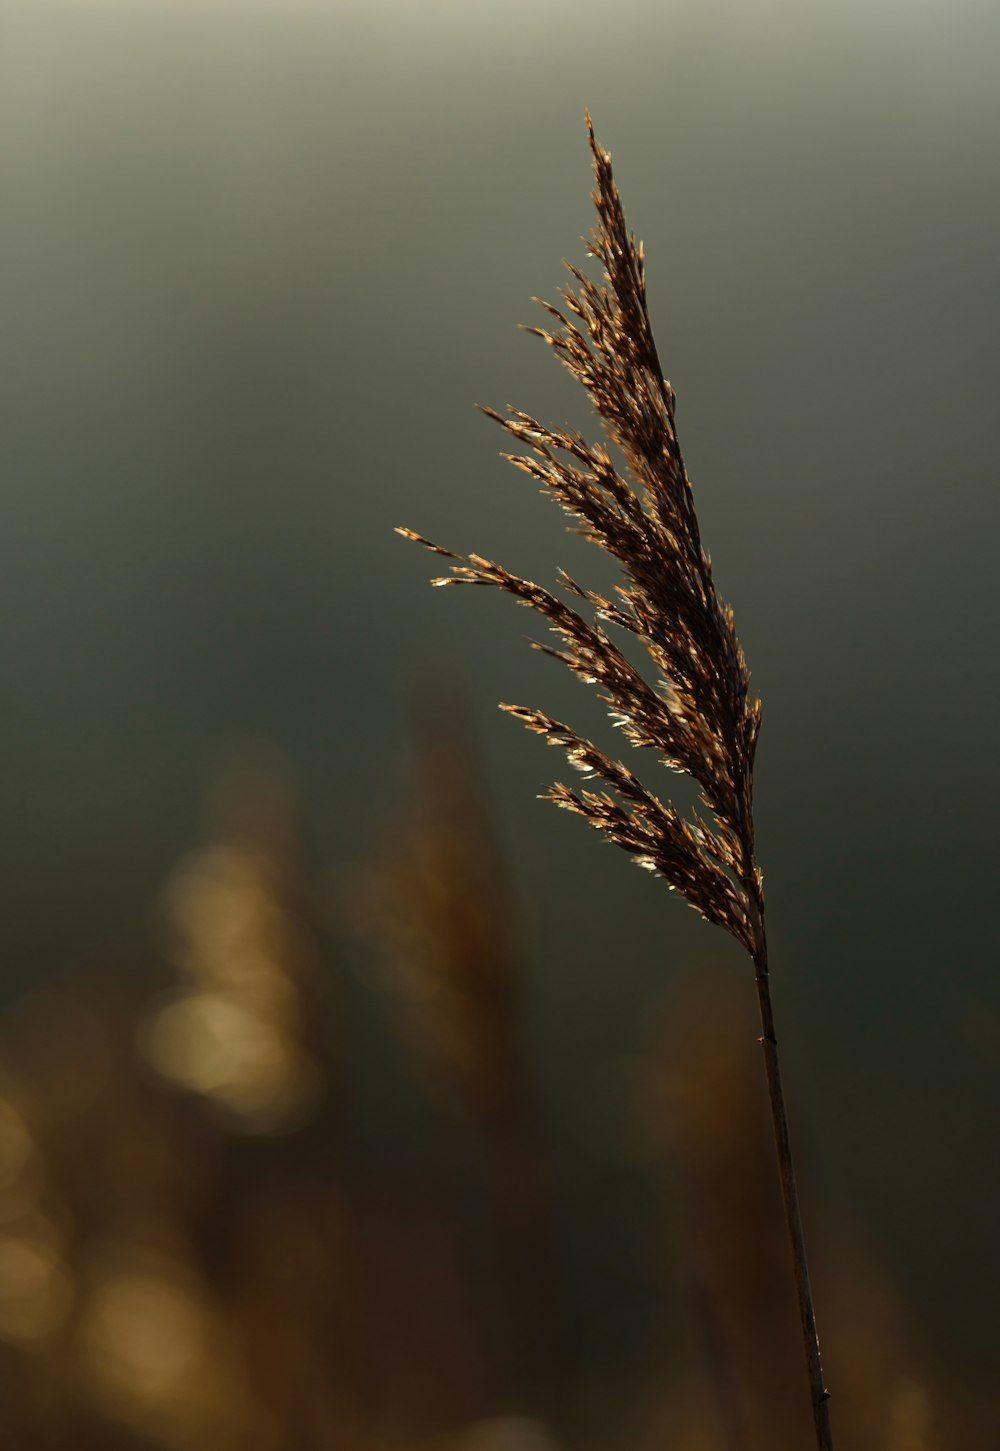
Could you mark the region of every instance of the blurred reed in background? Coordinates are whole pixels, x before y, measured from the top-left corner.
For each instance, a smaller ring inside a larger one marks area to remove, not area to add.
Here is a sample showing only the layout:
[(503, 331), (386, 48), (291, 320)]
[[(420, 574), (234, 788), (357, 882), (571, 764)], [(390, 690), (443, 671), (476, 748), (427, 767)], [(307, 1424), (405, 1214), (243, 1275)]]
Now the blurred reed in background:
[[(20, 998), (5, 1015), (0, 1056), (0, 1350), (3, 1436), (24, 1451), (226, 1451), (329, 1451), (543, 1451), (608, 1444), (643, 1451), (792, 1451), (808, 1437), (808, 1406), (793, 1394), (800, 1350), (776, 1206), (754, 1024), (706, 964), (674, 979), (644, 1048), (622, 1146), (656, 1183), (659, 1206), (644, 1258), (664, 1313), (630, 1379), (575, 1364), (566, 1333), (562, 1275), (574, 1273), (564, 1242), (579, 1206), (556, 1194), (519, 984), (530, 953), (492, 825), (476, 751), (458, 703), (418, 721), (415, 779), (407, 800), (332, 895), (306, 846), (285, 765), (266, 753), (243, 754), (223, 773), (210, 800), (208, 839), (171, 875), (160, 898), (148, 963), (112, 965), (83, 984)], [(857, 1229), (814, 1203), (830, 1368), (844, 1447), (858, 1451), (946, 1451), (990, 1446), (993, 1424), (948, 1383)], [(380, 1089), (353, 1048), (345, 949), (366, 964), (367, 1009), (379, 1016), (411, 1098), (426, 1105), (428, 1128), (417, 1155), (402, 1153), (387, 1168), (367, 1144), (359, 1104)], [(604, 1396), (603, 1426), (587, 1413)]]

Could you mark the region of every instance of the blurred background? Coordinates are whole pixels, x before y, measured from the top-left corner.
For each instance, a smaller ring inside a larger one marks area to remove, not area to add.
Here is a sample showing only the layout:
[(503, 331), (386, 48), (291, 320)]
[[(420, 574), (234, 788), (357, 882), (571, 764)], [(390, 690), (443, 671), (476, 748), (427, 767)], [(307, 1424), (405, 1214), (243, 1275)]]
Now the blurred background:
[(433, 563), (390, 533), (400, 523), (551, 584), (558, 564), (600, 587), (608, 573), (498, 455), (503, 439), (472, 405), (516, 403), (547, 421), (590, 427), (586, 407), (543, 347), (518, 333), (591, 226), (584, 106), (615, 161), (629, 221), (647, 245), (651, 307), (706, 539), (766, 707), (756, 786), (775, 989), (839, 1447), (904, 1451), (992, 1445), (985, 1393), (996, 1368), (1000, 1001), (995, 924), (997, 463), (1000, 15), (986, 0), (625, 0), (613, 9), (573, 0), (0, 0), (0, 122), (4, 488), (0, 1094), (0, 1430), (16, 1448), (523, 1451), (602, 1447), (729, 1451), (806, 1445), (809, 1421), (765, 1117), (751, 974), (731, 944), (573, 820), (534, 799), (560, 761), (493, 708), (500, 699), (536, 705), (614, 743), (588, 693), (522, 643), (528, 620), (505, 599), (428, 590)]

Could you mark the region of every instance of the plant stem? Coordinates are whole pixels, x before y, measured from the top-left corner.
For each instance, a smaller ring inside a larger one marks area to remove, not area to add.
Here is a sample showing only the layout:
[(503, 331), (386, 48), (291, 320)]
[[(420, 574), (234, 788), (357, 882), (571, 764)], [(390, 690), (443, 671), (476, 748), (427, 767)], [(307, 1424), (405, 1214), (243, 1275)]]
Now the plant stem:
[(755, 975), (762, 1030), (761, 1043), (763, 1050), (772, 1122), (788, 1236), (791, 1250), (818, 1451), (834, 1451), (828, 1406), (829, 1394), (825, 1386), (811, 1287), (782, 1086), (770, 991), (766, 939), (761, 911), (758, 923), (757, 950), (754, 954)]

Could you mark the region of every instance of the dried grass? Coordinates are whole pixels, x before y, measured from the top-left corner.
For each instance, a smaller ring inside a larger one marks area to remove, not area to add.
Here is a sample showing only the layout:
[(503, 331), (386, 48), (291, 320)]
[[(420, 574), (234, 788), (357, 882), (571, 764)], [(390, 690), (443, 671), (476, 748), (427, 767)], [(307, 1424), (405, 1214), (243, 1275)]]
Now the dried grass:
[[(624, 579), (608, 599), (560, 571), (562, 593), (591, 609), (590, 621), (564, 598), (478, 554), (458, 555), (405, 528), (397, 531), (453, 563), (438, 585), (472, 584), (499, 588), (548, 620), (559, 645), (535, 644), (589, 684), (597, 685), (615, 723), (634, 747), (653, 750), (663, 765), (694, 780), (705, 811), (685, 815), (646, 786), (631, 769), (565, 724), (531, 707), (502, 707), (566, 754), (571, 764), (604, 789), (555, 784), (544, 794), (557, 805), (574, 812), (681, 893), (705, 918), (723, 927), (748, 951), (754, 963), (772, 1119), (798, 1294), (817, 1444), (830, 1451), (832, 1441), (781, 1084), (770, 994), (762, 880), (755, 856), (752, 805), (754, 759), (761, 718), (730, 608), (718, 597), (676, 429), (674, 392), (660, 365), (647, 308), (643, 247), (628, 230), (609, 154), (598, 144), (588, 115), (598, 222), (588, 249), (604, 270), (601, 284), (567, 263), (573, 283), (561, 292), (562, 309), (542, 302), (551, 324), (529, 330), (544, 341), (585, 390), (603, 426), (607, 443), (589, 443), (579, 432), (550, 428), (518, 409), (484, 411), (530, 451), (507, 456), (572, 517), (579, 532), (618, 562)], [(607, 632), (616, 626), (643, 646), (652, 665), (652, 681), (639, 672)]]
[[(548, 619), (561, 648), (535, 643), (586, 682), (600, 686), (614, 722), (634, 746), (654, 750), (667, 767), (692, 777), (712, 818), (688, 819), (646, 787), (630, 769), (561, 722), (533, 709), (507, 704), (503, 708), (565, 752), (574, 767), (604, 783), (611, 791), (577, 790), (556, 783), (546, 797), (577, 814), (678, 890), (709, 920), (723, 926), (752, 953), (758, 945), (763, 889), (753, 853), (752, 797), (753, 760), (761, 717), (729, 608), (719, 599), (701, 540), (692, 493), (676, 432), (674, 394), (660, 367), (647, 310), (642, 247), (628, 231), (609, 155), (598, 146), (591, 128), (599, 225), (591, 237), (590, 252), (605, 268), (603, 288), (567, 263), (576, 285), (563, 290), (564, 311), (542, 303), (559, 330), (529, 329), (546, 342), (587, 392), (609, 438), (625, 458), (628, 476), (617, 469), (607, 445), (588, 443), (579, 433), (551, 429), (519, 410), (483, 410), (533, 453), (507, 456), (577, 521), (578, 531), (617, 560), (627, 580), (609, 600), (561, 573), (563, 590), (594, 609), (592, 623), (551, 591), (477, 555), (459, 556), (406, 529), (399, 532), (456, 563), (437, 585), (495, 585)], [(619, 626), (645, 647), (657, 675), (650, 684), (613, 641), (604, 626)]]

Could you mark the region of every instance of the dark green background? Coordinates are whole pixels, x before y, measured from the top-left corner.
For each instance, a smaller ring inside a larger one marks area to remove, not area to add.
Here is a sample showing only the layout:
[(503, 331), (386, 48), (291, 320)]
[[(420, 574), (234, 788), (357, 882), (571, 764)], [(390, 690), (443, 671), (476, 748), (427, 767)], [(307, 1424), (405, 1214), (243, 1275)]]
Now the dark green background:
[(504, 600), (427, 590), (428, 560), (390, 534), (398, 522), (550, 580), (558, 563), (600, 580), (553, 511), (496, 457), (502, 440), (472, 404), (515, 402), (556, 423), (587, 414), (543, 349), (517, 333), (534, 293), (552, 296), (590, 221), (583, 107), (612, 151), (631, 223), (647, 243), (652, 308), (719, 586), (731, 601), (766, 712), (756, 792), (780, 1015), (806, 1160), (827, 1194), (863, 1221), (935, 1346), (985, 1372), (998, 1293), (1000, 999), (996, 973), (997, 465), (1000, 11), (972, 0), (645, 4), (228, 0), (5, 0), (0, 6), (4, 511), (1, 538), (4, 994), (143, 938), (155, 889), (199, 834), (204, 784), (221, 752), (247, 736), (275, 741), (293, 760), (317, 850), (331, 866), (360, 857), (405, 780), (409, 701), (449, 672), (461, 678), (479, 721), (501, 824), (533, 930), (532, 1024), (553, 1124), (620, 1218), (595, 1088), (633, 1051), (667, 975), (707, 955), (746, 969), (726, 943), (656, 885), (533, 798), (557, 760), (491, 708), (497, 698), (526, 701), (590, 726), (598, 717), (583, 691), (521, 645), (527, 617)]

